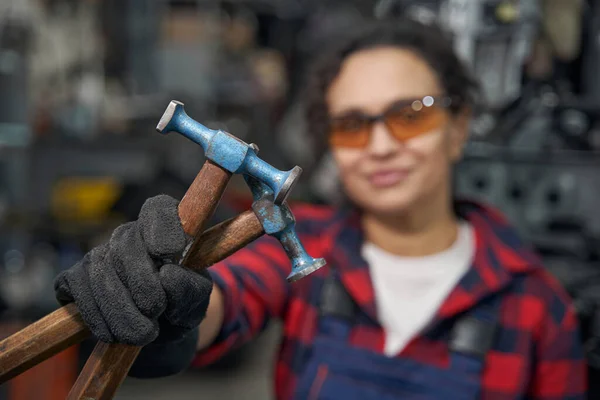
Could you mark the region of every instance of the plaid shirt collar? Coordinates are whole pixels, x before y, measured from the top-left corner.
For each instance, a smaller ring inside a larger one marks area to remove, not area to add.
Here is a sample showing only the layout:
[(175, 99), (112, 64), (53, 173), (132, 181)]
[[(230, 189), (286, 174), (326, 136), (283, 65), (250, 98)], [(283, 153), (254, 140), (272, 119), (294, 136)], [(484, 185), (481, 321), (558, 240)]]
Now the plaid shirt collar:
[[(486, 296), (499, 291), (508, 285), (516, 274), (527, 273), (541, 267), (541, 262), (531, 249), (521, 240), (515, 230), (509, 226), (504, 217), (496, 211), (472, 201), (460, 200), (456, 204), (457, 213), (472, 225), (476, 238), (476, 250), (472, 267), (462, 279), (443, 304), (431, 324), (435, 324), (471, 308)], [(364, 239), (358, 212), (352, 210), (340, 211), (336, 222), (331, 226), (329, 247), (332, 251), (326, 257), (331, 265), (336, 268), (342, 282), (361, 309), (374, 321), (378, 321), (374, 291), (367, 263), (361, 255), (362, 246)]]

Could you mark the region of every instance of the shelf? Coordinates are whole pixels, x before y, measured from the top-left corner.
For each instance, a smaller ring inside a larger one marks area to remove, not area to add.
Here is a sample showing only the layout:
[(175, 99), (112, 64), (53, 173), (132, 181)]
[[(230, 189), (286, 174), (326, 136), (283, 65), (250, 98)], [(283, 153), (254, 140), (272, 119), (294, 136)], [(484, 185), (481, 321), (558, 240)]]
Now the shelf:
[(600, 166), (600, 151), (557, 150), (539, 150), (535, 151), (523, 149), (519, 149), (479, 142), (473, 142), (468, 144), (465, 150), (464, 161), (475, 160), (483, 160), (522, 163), (556, 164), (563, 165)]

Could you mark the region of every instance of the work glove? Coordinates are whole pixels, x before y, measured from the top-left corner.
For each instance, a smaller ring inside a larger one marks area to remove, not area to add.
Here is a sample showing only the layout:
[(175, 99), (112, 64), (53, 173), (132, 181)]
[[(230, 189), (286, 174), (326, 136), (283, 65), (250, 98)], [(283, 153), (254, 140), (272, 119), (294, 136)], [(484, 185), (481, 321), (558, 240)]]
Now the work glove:
[[(84, 321), (95, 337), (104, 342), (143, 346), (153, 343), (149, 348), (160, 349), (162, 354), (157, 355), (157, 362), (173, 363), (173, 359), (163, 358), (180, 352), (186, 360), (174, 364), (190, 363), (195, 351), (199, 323), (205, 318), (213, 283), (207, 271), (195, 272), (173, 264), (181, 255), (190, 239), (184, 232), (177, 211), (178, 202), (169, 196), (161, 195), (149, 199), (145, 202), (136, 221), (123, 224), (116, 229), (108, 242), (93, 249), (79, 262), (69, 269), (59, 274), (55, 281), (55, 292), (57, 300), (63, 305), (74, 301)], [(144, 349), (138, 358), (152, 367), (152, 357), (145, 356), (150, 352)], [(181, 367), (171, 365), (166, 373), (155, 370), (151, 375), (164, 375), (178, 372), (173, 370)]]

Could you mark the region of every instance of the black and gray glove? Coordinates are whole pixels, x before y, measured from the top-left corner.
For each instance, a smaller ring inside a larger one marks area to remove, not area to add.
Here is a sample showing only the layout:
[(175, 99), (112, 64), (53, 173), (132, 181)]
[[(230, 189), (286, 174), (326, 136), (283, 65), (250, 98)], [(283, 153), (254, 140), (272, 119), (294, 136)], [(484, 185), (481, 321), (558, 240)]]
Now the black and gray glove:
[[(109, 242), (93, 249), (77, 264), (58, 275), (55, 281), (56, 297), (61, 304), (75, 302), (85, 322), (96, 338), (107, 343), (121, 343), (147, 347), (177, 353), (176, 347), (185, 349), (186, 362), (190, 362), (193, 356), (197, 339), (197, 327), (206, 314), (213, 283), (207, 271), (198, 273), (173, 264), (173, 260), (180, 256), (188, 242), (188, 238), (183, 229), (177, 211), (178, 201), (164, 194), (147, 200), (141, 209), (138, 220), (121, 225), (113, 233)], [(152, 364), (145, 348), (139, 358), (145, 364)], [(161, 375), (170, 374), (178, 371), (161, 372), (157, 369), (149, 375)], [(169, 363), (174, 360), (159, 361)]]

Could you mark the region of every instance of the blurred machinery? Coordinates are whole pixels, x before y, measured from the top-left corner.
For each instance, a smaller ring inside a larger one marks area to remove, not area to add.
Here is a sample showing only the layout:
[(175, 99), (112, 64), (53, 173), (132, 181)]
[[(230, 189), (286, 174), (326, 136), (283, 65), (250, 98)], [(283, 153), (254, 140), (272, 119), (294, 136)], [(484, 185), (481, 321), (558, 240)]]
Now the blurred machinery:
[(432, 1), (408, 0), (406, 1), (381, 1), (376, 8), (376, 13), (381, 16), (399, 13), (405, 14), (426, 23), (437, 21), (453, 34), (456, 51), (471, 68), (482, 86), (483, 100), (487, 108), (498, 109), (517, 99), (521, 94), (522, 65), (531, 52), (541, 18), (541, 9), (539, 0), (502, 1), (496, 0), (473, 1), (465, 0), (442, 0)]
[(29, 65), (29, 51), (31, 47), (31, 24), (27, 17), (27, 9), (17, 2), (9, 1), (0, 3), (0, 146), (23, 146), (29, 142), (31, 134), (28, 124), (28, 117), (30, 99), (27, 90)]
[(521, 101), (530, 92), (532, 83), (559, 81), (558, 85), (565, 85), (565, 77), (555, 64), (571, 62), (580, 55), (584, 3), (580, 0), (483, 0), (479, 1), (459, 0), (380, 0), (375, 7), (375, 14), (381, 18), (389, 18), (395, 15), (407, 15), (426, 23), (436, 21), (452, 35), (457, 52), (471, 69), (481, 85), (481, 98), (476, 123), (473, 127), (473, 134), (479, 137), (489, 136), (498, 131), (497, 127), (506, 117), (505, 111)]

